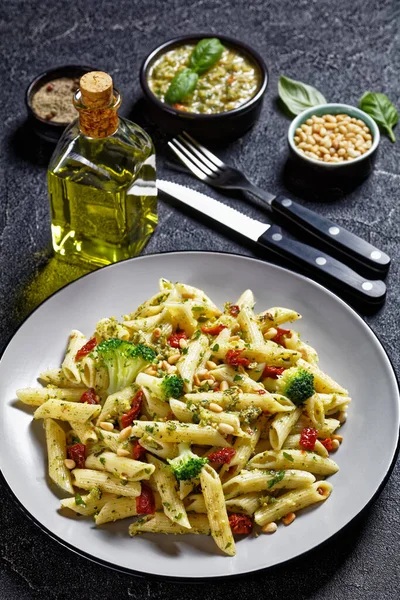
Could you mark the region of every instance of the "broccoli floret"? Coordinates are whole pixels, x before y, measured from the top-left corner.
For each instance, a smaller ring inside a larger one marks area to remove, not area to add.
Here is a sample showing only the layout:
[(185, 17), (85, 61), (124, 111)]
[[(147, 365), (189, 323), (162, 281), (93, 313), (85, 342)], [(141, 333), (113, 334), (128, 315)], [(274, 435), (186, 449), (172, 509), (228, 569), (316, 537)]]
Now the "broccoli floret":
[(284, 395), (285, 395), (297, 406), (302, 404), (315, 393), (314, 382), (314, 376), (302, 368), (291, 368), (286, 370), (279, 381), (279, 387)]
[(114, 393), (132, 384), (140, 370), (144, 368), (156, 358), (156, 352), (149, 347), (142, 344), (135, 345), (132, 342), (121, 340), (117, 338), (111, 338), (100, 343), (96, 349), (96, 353), (102, 365), (108, 370), (109, 379), (108, 392), (110, 394)]
[(193, 453), (190, 448), (190, 444), (186, 443), (179, 443), (179, 456), (173, 459), (167, 459), (177, 480), (189, 480), (198, 477), (203, 466), (208, 462), (208, 458), (202, 458)]
[(166, 375), (162, 381), (161, 387), (165, 396), (166, 401), (167, 400), (172, 397), (173, 398), (179, 398), (183, 393), (183, 382), (182, 378), (176, 375)]

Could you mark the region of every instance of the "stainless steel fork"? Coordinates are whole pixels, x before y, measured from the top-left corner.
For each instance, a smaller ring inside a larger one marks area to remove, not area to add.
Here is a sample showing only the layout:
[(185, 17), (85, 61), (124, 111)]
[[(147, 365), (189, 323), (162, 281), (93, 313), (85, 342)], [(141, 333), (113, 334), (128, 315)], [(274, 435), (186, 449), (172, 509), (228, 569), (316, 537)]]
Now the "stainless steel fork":
[(316, 237), (326, 244), (336, 249), (338, 253), (356, 260), (366, 269), (370, 270), (374, 275), (386, 273), (390, 265), (390, 257), (386, 254), (346, 229), (288, 198), (270, 193), (253, 184), (241, 171), (228, 165), (185, 132), (168, 142), (169, 147), (181, 161), (197, 178), (214, 187), (223, 189), (242, 190), (249, 192), (262, 200), (276, 213), (302, 230), (308, 241), (310, 235)]

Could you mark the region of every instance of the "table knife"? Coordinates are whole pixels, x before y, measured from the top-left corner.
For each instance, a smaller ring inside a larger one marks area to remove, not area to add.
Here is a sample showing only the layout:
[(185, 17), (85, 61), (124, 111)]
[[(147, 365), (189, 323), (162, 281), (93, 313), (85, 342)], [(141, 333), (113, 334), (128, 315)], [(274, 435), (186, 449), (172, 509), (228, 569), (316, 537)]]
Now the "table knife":
[(272, 223), (263, 222), (253, 219), (226, 205), (200, 192), (173, 182), (162, 180), (157, 180), (157, 187), (162, 192), (186, 205), (263, 247), (267, 248), (309, 270), (316, 276), (325, 281), (335, 284), (361, 301), (377, 304), (384, 300), (386, 293), (386, 286), (382, 280), (367, 280), (344, 264), (319, 250), (291, 238), (278, 226)]

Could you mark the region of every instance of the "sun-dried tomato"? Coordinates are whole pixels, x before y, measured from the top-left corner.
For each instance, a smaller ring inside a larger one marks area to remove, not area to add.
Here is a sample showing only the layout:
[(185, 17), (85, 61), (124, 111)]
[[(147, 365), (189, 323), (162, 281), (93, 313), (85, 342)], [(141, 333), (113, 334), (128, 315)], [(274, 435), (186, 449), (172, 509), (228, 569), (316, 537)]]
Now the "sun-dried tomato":
[(252, 520), (248, 516), (241, 514), (231, 514), (229, 517), (229, 523), (233, 534), (241, 534), (246, 535), (252, 532), (253, 524)]
[(322, 444), (326, 449), (330, 453), (333, 449), (332, 439), (329, 437), (321, 440), (320, 440)]
[(257, 390), (257, 392), (259, 395), (263, 395), (266, 394), (266, 390), (262, 389), (258, 389), (260, 390)]
[(229, 464), (236, 453), (236, 449), (227, 447), (228, 448), (222, 448), (208, 455), (209, 461), (214, 462), (218, 464)]
[(215, 336), (220, 334), (222, 330), (227, 328), (228, 327), (222, 324), (218, 324), (211, 327), (209, 327), (203, 326), (201, 329), (203, 333), (208, 334)]
[(315, 444), (317, 440), (318, 433), (315, 428), (308, 427), (302, 429), (300, 436), (300, 446), (305, 450), (314, 450)]
[(285, 336), (291, 337), (291, 331), (286, 329), (284, 329), (277, 327), (276, 330), (277, 330), (277, 334), (270, 340), (280, 345), (284, 346), (284, 341), (282, 338)]
[(140, 496), (136, 497), (136, 510), (138, 515), (145, 514), (155, 514), (155, 502), (154, 495), (151, 489), (147, 485), (142, 484), (141, 492)]
[(78, 351), (75, 356), (75, 361), (78, 361), (88, 354), (96, 347), (97, 343), (96, 339), (97, 338), (93, 337), (81, 348)]
[(239, 366), (248, 367), (250, 363), (249, 359), (240, 356), (244, 349), (232, 349), (227, 352), (226, 357), (226, 363), (232, 366)]
[(240, 312), (240, 307), (237, 305), (231, 305), (229, 308), (229, 312), (233, 317), (237, 317)]
[(76, 464), (77, 468), (85, 468), (85, 462), (86, 446), (81, 443), (76, 443), (68, 448), (67, 452), (68, 458), (73, 459)]
[(132, 454), (132, 458), (139, 461), (144, 459), (145, 458), (146, 450), (143, 446), (141, 446), (138, 440), (135, 440), (133, 447)]
[(96, 404), (100, 403), (98, 397), (94, 388), (90, 388), (82, 394), (80, 400), (81, 403)]
[(167, 341), (169, 345), (174, 348), (180, 348), (180, 340), (183, 339), (187, 340), (187, 336), (186, 333), (182, 330), (178, 330), (170, 336)]
[(127, 412), (121, 416), (121, 427), (124, 428), (132, 424), (132, 422), (136, 419), (140, 412), (142, 403), (144, 396), (143, 390), (139, 390), (135, 395), (132, 400), (131, 405), (131, 409)]
[(265, 366), (262, 376), (263, 378), (268, 377), (276, 380), (283, 373), (285, 369), (280, 367), (269, 366)]

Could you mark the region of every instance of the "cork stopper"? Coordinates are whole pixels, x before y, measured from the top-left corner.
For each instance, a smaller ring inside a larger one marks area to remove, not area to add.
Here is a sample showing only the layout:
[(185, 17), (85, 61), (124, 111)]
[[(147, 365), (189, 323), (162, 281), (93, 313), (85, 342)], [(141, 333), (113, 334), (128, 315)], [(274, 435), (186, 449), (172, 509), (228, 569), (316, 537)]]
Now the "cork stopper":
[(108, 106), (111, 104), (113, 97), (113, 82), (111, 76), (104, 72), (98, 71), (93, 71), (83, 75), (80, 80), (80, 88), (82, 103), (89, 108), (100, 108)]

